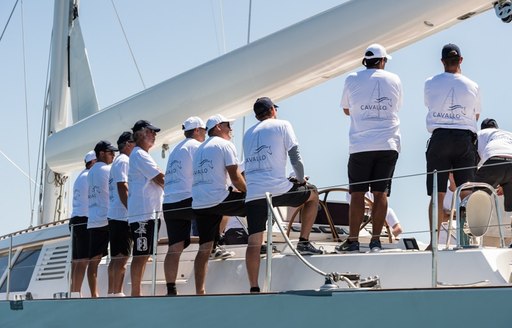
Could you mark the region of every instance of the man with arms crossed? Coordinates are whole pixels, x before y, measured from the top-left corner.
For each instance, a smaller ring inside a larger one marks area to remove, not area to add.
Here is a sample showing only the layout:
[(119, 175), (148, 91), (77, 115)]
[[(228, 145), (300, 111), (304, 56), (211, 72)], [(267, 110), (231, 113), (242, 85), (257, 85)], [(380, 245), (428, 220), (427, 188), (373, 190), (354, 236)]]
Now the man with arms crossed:
[(177, 295), (176, 282), (180, 257), (183, 251), (190, 243), (191, 226), (192, 222), (195, 218), (192, 208), (192, 185), (193, 179), (192, 164), (193, 158), (200, 144), (205, 140), (206, 128), (204, 123), (201, 118), (193, 116), (186, 119), (182, 126), (184, 133), (185, 139), (176, 145), (169, 156), (165, 176), (163, 209), (167, 230), (169, 248), (164, 263), (164, 269), (167, 286), (167, 295)]
[[(425, 105), (428, 109), (426, 120), (427, 130), (432, 134), (426, 151), (427, 171), (427, 193), (431, 198), (429, 209), (430, 228), (432, 229), (432, 198), (438, 196), (438, 232), (443, 218), (443, 203), (446, 191), (449, 172), (452, 171), (455, 183), (457, 187), (466, 182), (474, 180), (475, 168), (477, 161), (477, 150), (475, 145), (476, 137), (476, 123), (479, 117), (481, 108), (479, 87), (475, 82), (461, 74), (461, 64), (463, 60), (459, 47), (454, 44), (447, 44), (441, 50), (441, 61), (445, 71), (426, 80), (424, 90), (424, 97)], [(437, 195), (433, 195), (433, 178), (432, 171), (438, 170), (437, 181), (438, 190)], [(462, 190), (461, 195), (462, 199), (470, 194), (471, 190)], [(431, 244), (426, 248), (431, 250)]]
[(89, 242), (89, 233), (87, 229), (88, 211), (88, 186), (87, 177), (89, 170), (96, 162), (96, 156), (94, 151), (91, 151), (86, 154), (84, 159), (85, 165), (85, 169), (80, 172), (75, 181), (73, 187), (73, 206), (71, 218), (69, 222), (70, 231), (72, 229), (72, 266), (71, 289), (71, 293), (77, 293), (80, 295), (83, 280), (88, 263), (89, 253), (88, 254)]
[(109, 179), (111, 164), (118, 149), (112, 146), (110, 142), (101, 140), (97, 143), (94, 149), (97, 159), (97, 161), (90, 170), (88, 176), (89, 194), (88, 192), (89, 202), (89, 216), (88, 220), (89, 240), (89, 258), (90, 260), (87, 271), (88, 280), (91, 293), (91, 297), (99, 297), (97, 285), (97, 269), (102, 257), (108, 255), (108, 246), (109, 238), (108, 221), (107, 217), (109, 205)]
[(367, 68), (358, 72), (352, 73), (346, 79), (341, 102), (341, 106), (345, 114), (350, 116), (349, 149), (350, 155), (348, 165), (349, 189), (351, 196), (349, 215), (349, 237), (334, 249), (339, 253), (352, 252), (359, 252), (359, 244), (358, 237), (365, 210), (364, 199), (365, 193), (370, 190), (374, 197), (372, 212), (372, 236), (369, 247), (371, 252), (381, 250), (380, 236), (387, 212), (388, 203), (387, 199), (391, 189), (391, 181), (400, 149), (400, 137), (398, 112), (402, 104), (402, 87), (400, 79), (397, 75), (384, 70), (387, 60), (391, 58), (384, 47), (378, 44), (372, 44), (366, 49), (362, 63)]
[(128, 178), (129, 156), (135, 145), (130, 131), (125, 131), (120, 136), (117, 141), (118, 148), (120, 153), (114, 160), (110, 171), (109, 188), (109, 194), (110, 200), (108, 214), (109, 236), (111, 259), (108, 269), (109, 279), (108, 293), (117, 296), (124, 296), (123, 289), (123, 285), (127, 260), (131, 253), (132, 243), (132, 238), (128, 223), (128, 213), (127, 209), (128, 191)]
[(128, 185), (129, 185), (128, 206), (128, 219), (134, 245), (133, 248), (133, 256), (131, 266), (131, 281), (132, 285), (131, 296), (141, 296), (141, 281), (149, 255), (153, 253), (153, 248), (158, 246), (153, 244), (156, 221), (160, 219), (162, 207), (162, 200), (164, 181), (164, 175), (148, 152), (155, 142), (156, 134), (160, 129), (154, 126), (149, 122), (145, 120), (139, 120), (134, 125), (132, 129), (134, 139), (136, 146), (132, 151), (129, 158)]
[[(200, 145), (193, 159), (192, 207), (196, 215), (200, 246), (194, 262), (195, 281), (197, 294), (205, 294), (205, 283), (208, 260), (216, 237), (219, 233), (219, 225), (224, 215), (231, 216), (245, 216), (245, 206), (244, 201), (246, 189), (245, 181), (238, 168), (238, 161), (236, 149), (231, 140), (231, 124), (234, 120), (229, 120), (218, 114), (209, 118), (206, 125), (209, 138)], [(231, 184), (238, 190), (234, 191), (229, 186)]]
[[(272, 193), (273, 206), (297, 206), (304, 205), (299, 243), (297, 245), (297, 250), (304, 255), (322, 254), (321, 250), (316, 249), (308, 240), (311, 229), (316, 217), (319, 201), (317, 191), (308, 187), (304, 178), (304, 169), (298, 146), (298, 142), (291, 124), (287, 121), (277, 119), (277, 106), (267, 97), (257, 98), (253, 108), (255, 115), (259, 122), (248, 130), (244, 135), (245, 173), (248, 191), (246, 199), (248, 228), (249, 232), (248, 245), (246, 252), (246, 263), (251, 292), (260, 292), (258, 278), (260, 262), (260, 251), (266, 226), (268, 208), (265, 196), (266, 191)], [(288, 180), (286, 173), (287, 156), (289, 157), (296, 176), (297, 183), (293, 183)]]

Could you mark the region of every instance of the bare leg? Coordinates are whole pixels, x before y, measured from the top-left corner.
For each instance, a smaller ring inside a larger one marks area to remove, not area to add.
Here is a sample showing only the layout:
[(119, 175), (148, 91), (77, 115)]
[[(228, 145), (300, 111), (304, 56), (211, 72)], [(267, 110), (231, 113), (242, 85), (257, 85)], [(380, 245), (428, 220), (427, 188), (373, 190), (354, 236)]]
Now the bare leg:
[(208, 261), (214, 242), (210, 241), (202, 244), (200, 246), (194, 262), (195, 281), (196, 287), (196, 294), (200, 295), (205, 293), (205, 283), (208, 265)]
[(80, 293), (81, 292), (81, 288), (85, 274), (88, 264), (88, 259), (81, 259), (77, 260), (72, 261), (72, 277), (71, 292), (76, 292)]
[[(446, 193), (442, 192), (438, 192), (437, 195), (438, 210), (437, 213), (438, 213), (437, 232), (439, 233), (440, 228), (442, 223), (442, 219), (444, 216), (443, 204), (445, 195)], [(433, 203), (433, 196), (431, 196), (431, 199), (429, 205), (429, 228), (432, 236), (432, 225), (433, 213), (432, 209)], [(432, 240), (428, 246), (427, 246), (426, 250), (431, 250), (432, 248)]]
[(260, 251), (263, 240), (263, 232), (259, 232), (251, 235), (248, 238), (248, 245), (246, 251), (246, 265), (250, 287), (259, 287), (258, 280), (259, 271), (260, 263)]
[(364, 217), (365, 203), (364, 204), (365, 197), (364, 199), (365, 192), (351, 192), (351, 198), (349, 210), (349, 241), (358, 241), (359, 231)]
[(99, 297), (99, 295), (97, 287), (97, 272), (98, 266), (101, 260), (101, 254), (90, 259), (89, 264), (87, 270), (87, 274), (89, 286), (90, 287), (91, 297)]
[(115, 280), (115, 259), (111, 257), (110, 264), (109, 262), (108, 269), (108, 294), (110, 294), (114, 293), (115, 287), (114, 288)]
[(177, 278), (179, 263), (180, 257), (183, 251), (184, 247), (184, 242), (182, 241), (169, 246), (167, 254), (164, 261), (164, 268), (165, 278), (167, 283), (175, 283)]
[(132, 285), (131, 296), (141, 296), (141, 285), (142, 277), (144, 273), (146, 265), (149, 255), (140, 255), (138, 256), (134, 256), (132, 260), (131, 267), (131, 281)]
[(388, 207), (387, 194), (383, 192), (373, 192), (374, 197), (374, 201), (372, 209), (372, 239), (379, 239), (383, 228)]
[[(306, 201), (304, 205), (301, 228), (300, 237), (302, 238), (309, 239), (309, 235), (312, 227), (315, 221), (317, 215), (318, 209), (319, 200), (317, 191), (312, 190), (309, 197)], [(261, 247), (262, 240), (260, 244)], [(259, 260), (259, 253), (258, 258)]]
[(124, 279), (126, 271), (126, 266), (128, 259), (128, 257), (121, 254), (120, 255), (112, 258), (111, 262), (113, 265), (113, 288), (112, 293), (122, 293), (123, 289)]

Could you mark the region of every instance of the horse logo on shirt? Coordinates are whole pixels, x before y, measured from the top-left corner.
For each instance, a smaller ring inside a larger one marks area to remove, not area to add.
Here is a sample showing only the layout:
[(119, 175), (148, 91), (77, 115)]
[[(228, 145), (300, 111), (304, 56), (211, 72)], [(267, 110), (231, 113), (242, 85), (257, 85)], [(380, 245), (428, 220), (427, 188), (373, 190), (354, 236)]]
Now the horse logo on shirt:
[(166, 172), (166, 181), (168, 178), (168, 183), (176, 183), (180, 181), (181, 181), (181, 175), (182, 165), (181, 161), (177, 160), (173, 160), (170, 164), (168, 169)]
[(370, 97), (367, 104), (362, 104), (360, 110), (364, 111), (363, 118), (369, 120), (383, 120), (389, 118), (390, 115), (388, 111), (392, 108), (392, 99), (389, 97), (381, 95), (380, 81), (377, 81), (373, 89)]
[(264, 171), (268, 171), (272, 169), (270, 164), (268, 161), (269, 157), (272, 153), (271, 146), (263, 144), (264, 145), (260, 145), (260, 137), (259, 132), (256, 141), (256, 146), (252, 152), (250, 156), (246, 157), (245, 162), (245, 172), (247, 173), (251, 172)]
[(194, 169), (193, 176), (194, 174), (194, 185), (206, 183), (211, 183), (212, 181), (211, 177), (209, 173), (214, 169), (213, 162), (212, 160), (206, 159), (202, 159), (199, 163)]
[(447, 119), (452, 121), (459, 120), (463, 117), (460, 116), (466, 116), (466, 108), (458, 103), (458, 100), (456, 96), (454, 88), (451, 88), (444, 100), (442, 108), (443, 112), (434, 112), (432, 116)]

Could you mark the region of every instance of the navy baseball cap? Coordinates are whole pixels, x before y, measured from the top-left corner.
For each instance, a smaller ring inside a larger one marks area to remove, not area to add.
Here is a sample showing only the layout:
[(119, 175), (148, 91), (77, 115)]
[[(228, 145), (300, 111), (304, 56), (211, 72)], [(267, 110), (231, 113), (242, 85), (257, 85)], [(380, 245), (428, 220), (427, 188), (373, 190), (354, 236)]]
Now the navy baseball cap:
[(119, 137), (117, 141), (118, 148), (121, 145), (127, 143), (125, 142), (133, 141), (133, 136), (131, 132), (127, 131), (124, 131)]
[(256, 115), (259, 115), (264, 113), (268, 110), (272, 108), (273, 105), (276, 109), (280, 106), (275, 105), (270, 98), (266, 97), (261, 97), (256, 100), (256, 101), (253, 106), (253, 109)]
[(115, 152), (119, 150), (113, 146), (109, 141), (101, 140), (96, 145), (94, 149), (95, 152), (97, 153), (101, 151), (111, 151)]
[(446, 58), (461, 57), (461, 53), (460, 49), (457, 45), (450, 43), (448, 44), (446, 44), (442, 49), (442, 57), (443, 59)]
[(498, 128), (498, 124), (497, 124), (496, 120), (495, 120), (491, 118), (487, 118), (483, 120), (481, 124), (481, 129), (492, 128)]

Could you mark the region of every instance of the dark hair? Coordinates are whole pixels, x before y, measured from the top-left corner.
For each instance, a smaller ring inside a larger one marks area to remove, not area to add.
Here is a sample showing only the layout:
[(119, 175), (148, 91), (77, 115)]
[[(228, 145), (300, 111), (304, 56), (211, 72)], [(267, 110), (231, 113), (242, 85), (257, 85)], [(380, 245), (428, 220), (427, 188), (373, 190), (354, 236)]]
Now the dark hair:
[(367, 68), (377, 68), (381, 61), (382, 60), (386, 61), (386, 59), (384, 58), (373, 58), (369, 59), (363, 59), (362, 64)]
[(455, 57), (451, 57), (443, 58), (445, 65), (450, 66), (457, 66), (459, 63), (461, 57), (457, 56), (453, 56)]
[(184, 131), (184, 136), (187, 138), (192, 138), (194, 133), (195, 129), (191, 129), (191, 130)]

